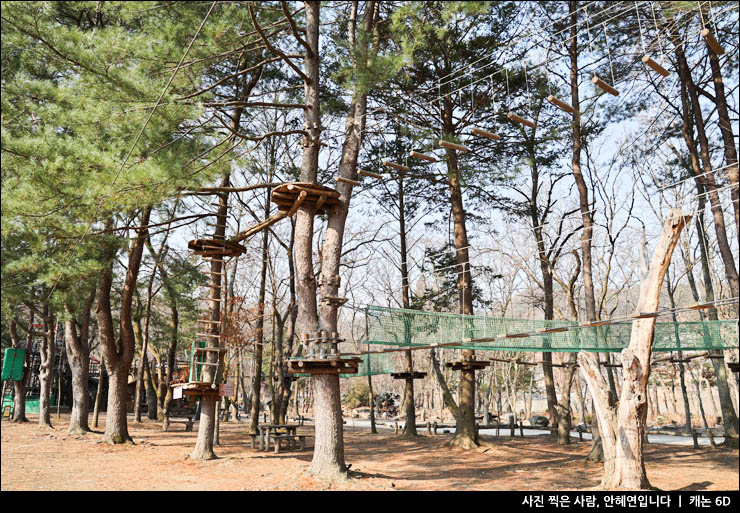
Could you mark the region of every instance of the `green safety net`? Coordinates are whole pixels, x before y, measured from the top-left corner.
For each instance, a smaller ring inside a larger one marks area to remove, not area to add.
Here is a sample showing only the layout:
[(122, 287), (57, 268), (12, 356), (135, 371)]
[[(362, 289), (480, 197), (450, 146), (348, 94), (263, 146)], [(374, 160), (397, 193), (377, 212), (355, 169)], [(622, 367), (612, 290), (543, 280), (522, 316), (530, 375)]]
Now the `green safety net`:
[[(632, 322), (625, 322), (596, 327), (573, 329), (562, 332), (516, 338), (500, 338), (472, 344), (471, 339), (490, 339), (506, 334), (533, 333), (539, 330), (568, 326), (576, 326), (577, 322), (513, 319), (432, 312), (372, 306), (367, 306), (366, 311), (368, 331), (367, 343), (409, 347), (439, 343), (461, 342), (459, 348), (468, 349), (506, 351), (571, 352), (581, 351), (600, 352), (618, 352), (629, 345)], [(696, 322), (656, 322), (653, 351), (703, 350), (738, 348), (738, 320)]]

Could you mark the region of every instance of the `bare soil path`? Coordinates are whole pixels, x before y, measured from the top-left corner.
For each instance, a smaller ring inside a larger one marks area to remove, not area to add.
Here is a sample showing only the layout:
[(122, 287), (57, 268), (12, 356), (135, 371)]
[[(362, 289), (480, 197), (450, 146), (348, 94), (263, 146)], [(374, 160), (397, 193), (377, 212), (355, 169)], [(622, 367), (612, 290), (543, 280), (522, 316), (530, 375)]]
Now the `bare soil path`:
[[(193, 432), (185, 432), (182, 425), (174, 425), (174, 431), (162, 432), (159, 424), (152, 421), (128, 425), (136, 445), (114, 446), (99, 443), (105, 425), (85, 436), (71, 436), (66, 433), (68, 417), (63, 414), (61, 419), (53, 418), (55, 430), (39, 430), (35, 415), (29, 415), (30, 424), (1, 423), (1, 490), (327, 490), (592, 490), (600, 481), (602, 466), (583, 461), (591, 442), (577, 442), (567, 447), (557, 446), (548, 436), (520, 438), (485, 438), (494, 445), (481, 450), (467, 451), (445, 447), (449, 434), (411, 439), (385, 432), (373, 436), (365, 429), (345, 427), (345, 450), (354, 478), (346, 484), (330, 486), (305, 474), (311, 460), (313, 426), (300, 427), (298, 433), (308, 435), (308, 449), (302, 452), (287, 451), (276, 454), (251, 449), (244, 423), (221, 422), (221, 445), (215, 449), (219, 459), (208, 461), (189, 460), (197, 434), (197, 423)], [(738, 451), (649, 444), (647, 450), (647, 473), (652, 484), (662, 490), (739, 490)]]

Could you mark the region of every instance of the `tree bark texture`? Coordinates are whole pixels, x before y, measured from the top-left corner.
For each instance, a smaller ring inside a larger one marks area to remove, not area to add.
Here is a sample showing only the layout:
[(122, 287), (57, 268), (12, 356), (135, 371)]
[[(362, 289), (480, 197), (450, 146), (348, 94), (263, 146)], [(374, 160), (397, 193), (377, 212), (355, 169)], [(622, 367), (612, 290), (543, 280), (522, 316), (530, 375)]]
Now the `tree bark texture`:
[[(605, 466), (601, 486), (605, 489), (651, 490), (645, 471), (643, 450), (645, 441), (648, 393), (647, 387), (650, 376), (650, 361), (655, 323), (655, 318), (633, 320), (629, 346), (622, 351), (623, 383), (619, 402), (616, 408), (609, 404), (609, 389), (592, 354), (579, 352), (579, 362), (591, 390), (595, 410), (599, 418), (605, 461)], [(679, 210), (672, 210), (665, 222), (661, 236), (656, 247), (646, 280), (641, 284), (637, 312), (649, 312), (657, 310), (662, 283), (679, 235), (691, 216), (683, 216)]]

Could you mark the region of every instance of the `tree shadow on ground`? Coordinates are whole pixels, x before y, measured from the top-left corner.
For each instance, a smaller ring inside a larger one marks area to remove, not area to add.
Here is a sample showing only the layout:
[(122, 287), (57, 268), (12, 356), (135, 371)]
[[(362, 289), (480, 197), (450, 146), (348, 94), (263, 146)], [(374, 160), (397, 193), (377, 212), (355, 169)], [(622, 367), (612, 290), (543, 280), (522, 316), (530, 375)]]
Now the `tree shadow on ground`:
[(701, 481), (703, 482), (692, 483), (683, 487), (677, 489), (676, 491), (697, 491), (706, 489), (714, 483), (709, 481)]

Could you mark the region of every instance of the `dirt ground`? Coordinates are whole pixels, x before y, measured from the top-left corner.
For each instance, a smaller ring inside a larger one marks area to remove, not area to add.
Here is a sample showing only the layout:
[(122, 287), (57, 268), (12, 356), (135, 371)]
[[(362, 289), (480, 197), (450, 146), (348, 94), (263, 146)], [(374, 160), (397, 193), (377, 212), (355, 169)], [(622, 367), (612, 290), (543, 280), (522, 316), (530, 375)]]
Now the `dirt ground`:
[[(600, 481), (603, 466), (583, 461), (591, 442), (577, 442), (567, 447), (558, 446), (546, 436), (521, 438), (483, 437), (494, 445), (481, 450), (465, 451), (444, 446), (452, 435), (424, 436), (412, 440), (385, 430), (374, 436), (365, 429), (345, 427), (345, 455), (354, 479), (344, 484), (330, 486), (306, 474), (312, 455), (312, 426), (300, 427), (298, 433), (309, 434), (307, 451), (261, 452), (249, 446), (245, 423), (221, 422), (221, 445), (215, 449), (219, 459), (208, 461), (195, 461), (188, 458), (197, 437), (197, 423), (193, 432), (185, 432), (182, 425), (174, 425), (174, 431), (162, 432), (159, 423), (150, 421), (140, 424), (128, 423), (136, 445), (114, 446), (99, 443), (105, 424), (87, 436), (71, 436), (66, 433), (68, 415), (54, 418), (55, 430), (39, 430), (36, 416), (29, 415), (30, 424), (15, 424), (3, 420), (1, 434), (1, 490), (328, 490), (581, 490), (594, 489)], [(662, 490), (739, 490), (738, 451), (651, 444), (647, 447), (647, 474), (652, 484)]]

